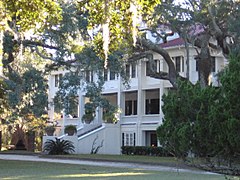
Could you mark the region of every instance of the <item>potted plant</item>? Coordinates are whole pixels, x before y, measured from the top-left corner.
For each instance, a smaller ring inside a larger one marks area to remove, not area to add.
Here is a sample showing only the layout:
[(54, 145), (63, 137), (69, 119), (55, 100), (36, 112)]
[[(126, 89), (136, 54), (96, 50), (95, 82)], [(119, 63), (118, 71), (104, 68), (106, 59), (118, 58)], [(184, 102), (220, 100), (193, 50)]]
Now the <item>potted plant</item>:
[(94, 115), (91, 113), (85, 113), (82, 117), (82, 121), (86, 123), (86, 124), (90, 124), (93, 120), (94, 119)]
[(45, 127), (45, 131), (48, 136), (53, 136), (53, 135), (55, 131), (55, 127), (52, 125), (47, 126)]
[(86, 124), (90, 124), (94, 119), (95, 115), (95, 108), (93, 103), (86, 103), (85, 106), (85, 113), (82, 117), (82, 121), (86, 123)]
[(109, 104), (107, 108), (106, 107), (103, 113), (103, 121), (106, 123), (117, 123), (119, 114), (121, 113), (121, 110), (119, 108)]
[(113, 123), (115, 118), (115, 117), (114, 113), (110, 112), (104, 112), (103, 115), (103, 121), (106, 123)]
[(66, 135), (66, 132), (69, 136), (73, 136), (77, 131), (77, 129), (75, 125), (69, 125), (65, 126), (64, 132)]

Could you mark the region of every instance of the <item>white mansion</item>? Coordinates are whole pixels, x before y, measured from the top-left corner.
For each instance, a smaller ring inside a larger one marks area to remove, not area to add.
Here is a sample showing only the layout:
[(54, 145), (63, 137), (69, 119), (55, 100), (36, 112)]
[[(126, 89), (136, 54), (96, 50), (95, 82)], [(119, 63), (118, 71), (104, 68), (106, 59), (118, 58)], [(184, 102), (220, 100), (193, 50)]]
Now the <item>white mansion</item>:
[[(57, 121), (58, 127), (54, 136), (70, 140), (74, 143), (76, 153), (90, 153), (93, 147), (102, 145), (98, 153), (105, 154), (121, 154), (121, 146), (125, 145), (130, 146), (156, 146), (158, 145), (156, 133), (156, 128), (162, 123), (163, 115), (161, 108), (162, 104), (161, 98), (163, 94), (167, 92), (171, 85), (168, 81), (164, 80), (155, 79), (148, 76), (148, 61), (144, 59), (139, 61), (134, 65), (130, 64), (126, 65), (126, 72), (130, 77), (130, 88), (126, 89), (123, 85), (120, 77), (116, 76), (109, 71), (105, 76), (105, 80), (104, 89), (102, 93), (104, 97), (108, 99), (112, 104), (117, 105), (121, 108), (121, 112), (118, 123), (114, 124), (104, 123), (102, 120), (102, 112), (101, 108), (97, 108), (96, 117), (90, 124), (86, 124), (82, 123), (81, 118), (84, 113), (84, 104), (88, 101), (83, 90), (78, 93), (79, 101), (79, 105), (75, 114), (74, 117), (66, 117), (68, 116), (58, 117), (54, 117), (54, 105), (50, 106), (49, 115), (51, 121)], [(175, 63), (176, 69), (182, 76), (186, 76), (187, 72), (186, 55), (186, 51), (183, 40), (180, 37), (160, 45), (167, 50)], [(59, 78), (66, 72), (64, 70), (60, 71), (53, 71), (49, 77), (49, 102), (53, 99), (58, 89)], [(189, 75), (190, 79), (194, 84), (198, 79), (198, 69), (195, 58), (196, 52), (195, 48), (190, 48)], [(224, 67), (226, 62), (221, 54), (215, 54), (212, 52), (213, 59), (212, 78), (212, 83), (218, 83), (214, 75)], [(167, 65), (163, 58), (158, 54), (154, 54), (154, 58), (157, 71), (168, 71)], [(63, 133), (64, 126), (68, 125), (72, 124), (77, 126), (77, 132), (73, 137)], [(55, 138), (53, 136), (44, 136), (43, 140)]]

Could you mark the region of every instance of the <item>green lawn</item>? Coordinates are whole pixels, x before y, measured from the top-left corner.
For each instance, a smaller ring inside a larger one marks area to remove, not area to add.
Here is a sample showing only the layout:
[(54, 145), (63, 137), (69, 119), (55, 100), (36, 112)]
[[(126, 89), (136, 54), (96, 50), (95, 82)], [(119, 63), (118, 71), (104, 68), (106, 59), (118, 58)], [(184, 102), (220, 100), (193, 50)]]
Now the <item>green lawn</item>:
[(10, 161), (0, 160), (0, 179), (7, 180), (11, 179), (16, 180), (22, 180), (35, 179), (39, 180), (44, 179), (58, 179), (62, 180), (67, 179), (124, 179), (139, 179), (137, 180), (146, 179), (180, 180), (225, 180), (224, 176), (216, 175), (204, 175), (188, 173), (161, 172), (153, 171), (144, 171), (128, 169), (118, 168), (99, 167), (89, 166), (76, 165), (64, 164), (48, 163), (42, 162), (32, 162), (14, 161)]
[[(95, 154), (72, 154), (68, 155), (58, 155), (54, 157), (61, 158), (78, 159), (84, 159), (89, 160), (87, 159), (96, 160), (102, 160), (111, 161), (128, 162), (133, 162), (152, 163), (157, 163), (155, 164), (164, 163), (182, 163), (173, 157), (163, 157), (149, 156), (125, 155), (113, 155)], [(45, 156), (48, 157), (49, 157), (49, 155)]]

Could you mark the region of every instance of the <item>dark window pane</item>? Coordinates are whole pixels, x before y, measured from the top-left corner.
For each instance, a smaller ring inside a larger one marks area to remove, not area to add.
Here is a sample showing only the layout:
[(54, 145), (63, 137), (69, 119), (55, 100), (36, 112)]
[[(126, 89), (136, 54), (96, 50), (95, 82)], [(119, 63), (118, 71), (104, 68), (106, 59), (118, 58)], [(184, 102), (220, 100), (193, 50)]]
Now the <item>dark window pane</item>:
[(184, 57), (181, 57), (182, 64), (181, 62), (182, 66), (182, 70), (180, 71), (184, 72)]
[(159, 99), (146, 99), (145, 104), (146, 102), (145, 107), (145, 113), (148, 114), (159, 114)]
[(150, 74), (150, 63), (148, 62), (146, 62), (146, 76), (149, 76)]
[(157, 71), (157, 60), (154, 60), (154, 62), (152, 62), (152, 65), (148, 60), (146, 63), (146, 76), (150, 76), (150, 74), (158, 72)]
[(151, 114), (150, 107), (150, 100), (148, 99), (146, 99), (145, 104), (145, 113), (147, 114)]
[(110, 80), (115, 80), (115, 73), (114, 72), (110, 70)]
[(151, 114), (159, 114), (159, 99), (151, 99), (151, 105), (150, 103), (151, 109)]
[(125, 101), (125, 115), (132, 115), (132, 102), (130, 99), (129, 101)]
[(177, 57), (175, 57), (175, 64), (176, 70), (177, 72), (181, 72), (181, 57), (179, 56)]
[(157, 137), (156, 133), (151, 133), (150, 136), (150, 140), (151, 146), (155, 146), (156, 148), (157, 144)]
[(104, 69), (104, 81), (107, 81), (108, 79), (108, 70), (106, 69)]
[(196, 71), (199, 71), (199, 62), (200, 61), (196, 60)]
[(135, 78), (136, 76), (136, 65), (134, 64), (132, 64), (132, 75), (131, 73), (132, 76), (130, 77)]
[(122, 133), (122, 146), (126, 145), (124, 143), (124, 133)]
[(137, 115), (137, 100), (134, 100), (133, 103), (133, 109), (134, 107), (133, 111), (133, 115)]
[(130, 65), (128, 63), (126, 66), (126, 76), (129, 77), (130, 77)]
[(54, 76), (55, 83), (55, 87), (58, 87), (59, 83), (59, 76), (57, 75)]
[(59, 74), (54, 76), (55, 83), (55, 87), (58, 87), (62, 79), (63, 74), (62, 76), (62, 74)]
[(85, 78), (86, 82), (90, 82), (90, 71), (88, 70), (86, 71), (85, 72)]
[(215, 57), (212, 57), (211, 60), (211, 72), (216, 72), (216, 67), (215, 69), (216, 64)]

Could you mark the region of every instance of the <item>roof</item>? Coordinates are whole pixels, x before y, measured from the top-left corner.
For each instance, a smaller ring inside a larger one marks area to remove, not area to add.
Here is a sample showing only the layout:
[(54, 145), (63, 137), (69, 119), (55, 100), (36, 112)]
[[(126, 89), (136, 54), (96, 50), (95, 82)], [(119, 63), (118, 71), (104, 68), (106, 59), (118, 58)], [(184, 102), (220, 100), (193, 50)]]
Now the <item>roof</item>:
[(166, 42), (167, 43), (162, 43), (161, 42), (160, 47), (165, 48), (177, 46), (184, 45), (184, 40), (183, 39), (179, 37), (179, 38), (174, 39)]

